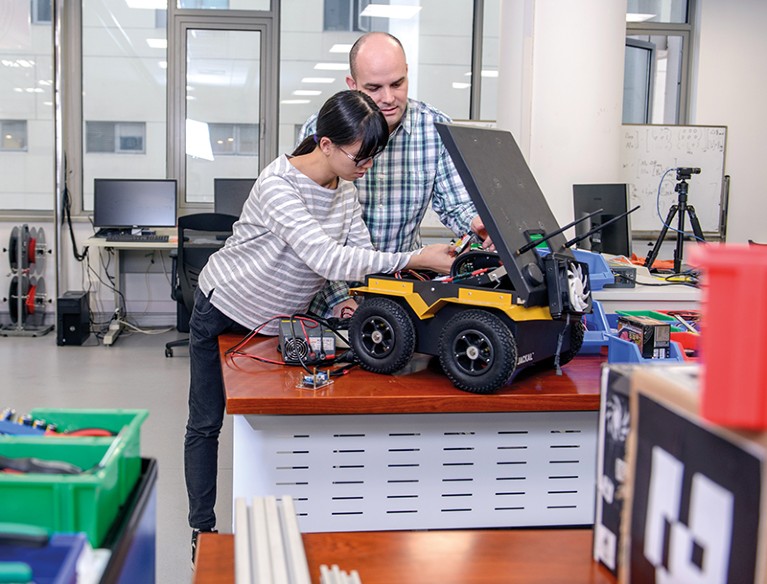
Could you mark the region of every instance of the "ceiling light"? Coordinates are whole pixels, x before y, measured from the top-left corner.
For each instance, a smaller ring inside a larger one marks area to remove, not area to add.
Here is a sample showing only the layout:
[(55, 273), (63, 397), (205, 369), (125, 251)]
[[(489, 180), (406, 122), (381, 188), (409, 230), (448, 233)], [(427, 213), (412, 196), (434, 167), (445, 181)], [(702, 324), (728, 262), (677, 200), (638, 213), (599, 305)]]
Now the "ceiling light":
[(294, 92), (293, 90), (293, 95), (304, 96), (313, 96), (320, 95), (322, 92), (319, 90), (295, 90)]
[(306, 104), (311, 103), (311, 100), (305, 99), (288, 99), (280, 101), (283, 104)]
[(126, 3), (129, 8), (140, 9), (150, 9), (167, 10), (167, 0), (126, 0)]
[(657, 15), (653, 14), (637, 13), (627, 13), (626, 18), (626, 22), (644, 22), (656, 18)]
[(3, 59), (1, 62), (3, 66), (7, 67), (16, 68), (22, 67), (23, 68), (30, 68), (34, 66), (34, 61), (29, 60), (25, 59), (21, 59), (13, 60)]
[[(498, 78), (499, 74), (497, 70), (482, 70), (481, 73), (481, 77), (494, 78)], [(468, 72), (464, 74), (465, 76), (470, 77), (472, 72)]]
[(471, 87), (471, 83), (459, 82), (453, 82), (451, 86), (455, 89), (466, 89)]
[(311, 83), (318, 84), (330, 84), (334, 82), (336, 78), (324, 77), (306, 77), (301, 80), (302, 83), (306, 83), (311, 84)]
[(207, 123), (187, 118), (186, 121), (186, 155), (196, 158), (213, 161), (214, 157), (212, 151), (210, 140), (209, 127)]
[(348, 63), (317, 63), (314, 67), (315, 70), (332, 70), (343, 71), (348, 69)]
[(421, 10), (421, 6), (407, 6), (375, 4), (369, 4), (360, 14), (360, 16), (396, 19), (408, 19), (413, 17)]
[(167, 49), (167, 39), (155, 38), (149, 38), (145, 40), (150, 48), (161, 49)]
[(158, 61), (158, 66), (162, 69), (167, 69), (168, 66), (167, 61), (160, 61), (159, 63)]
[(352, 44), (334, 44), (329, 51), (331, 53), (343, 53), (348, 54), (352, 48)]

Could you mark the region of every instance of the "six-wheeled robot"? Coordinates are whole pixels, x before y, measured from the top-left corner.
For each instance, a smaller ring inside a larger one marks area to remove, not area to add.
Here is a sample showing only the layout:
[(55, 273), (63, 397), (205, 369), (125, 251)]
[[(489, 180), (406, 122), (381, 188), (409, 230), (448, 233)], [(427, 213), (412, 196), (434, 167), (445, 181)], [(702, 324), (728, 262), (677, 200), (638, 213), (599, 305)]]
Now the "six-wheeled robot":
[(495, 246), (494, 253), (468, 247), (457, 254), (449, 277), (402, 273), (395, 276), (367, 276), (365, 285), (352, 290), (361, 300), (349, 324), (349, 343), (364, 369), (388, 375), (405, 367), (415, 352), (438, 356), (441, 367), (455, 386), (468, 392), (491, 393), (510, 381), (518, 371), (528, 367), (558, 367), (572, 360), (581, 348), (584, 336), (583, 315), (592, 309), (588, 266), (576, 259), (510, 132), (456, 125), (438, 124), (439, 132), (480, 215)]

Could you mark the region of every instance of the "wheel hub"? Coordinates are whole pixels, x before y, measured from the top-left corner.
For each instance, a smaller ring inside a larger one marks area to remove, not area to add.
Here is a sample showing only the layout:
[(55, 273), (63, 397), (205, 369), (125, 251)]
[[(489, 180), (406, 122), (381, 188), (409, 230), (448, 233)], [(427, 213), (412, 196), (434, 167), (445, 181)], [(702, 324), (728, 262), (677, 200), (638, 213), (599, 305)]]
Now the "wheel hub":
[(370, 318), (363, 323), (361, 329), (361, 341), (365, 351), (369, 354), (378, 358), (384, 357), (393, 351), (394, 344), (394, 339), (395, 335), (391, 325), (383, 318), (377, 316)]
[(493, 364), (494, 352), (492, 344), (488, 337), (478, 330), (470, 329), (465, 331), (460, 335), (456, 337), (453, 343), (453, 352), (456, 363), (461, 370), (467, 374), (472, 375), (482, 375)]

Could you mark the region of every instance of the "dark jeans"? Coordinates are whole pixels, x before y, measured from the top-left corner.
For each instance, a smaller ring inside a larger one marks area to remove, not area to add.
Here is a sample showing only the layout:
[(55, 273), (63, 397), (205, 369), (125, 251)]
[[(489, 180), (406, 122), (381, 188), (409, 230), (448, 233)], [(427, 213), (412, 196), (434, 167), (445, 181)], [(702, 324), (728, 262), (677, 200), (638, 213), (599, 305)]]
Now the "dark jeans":
[(190, 322), (190, 366), (189, 413), (185, 436), (184, 453), (185, 478), (189, 503), (189, 524), (194, 529), (206, 530), (213, 529), (216, 524), (215, 512), (218, 448), (219, 437), (225, 411), (225, 399), (218, 345), (218, 336), (223, 333), (233, 331), (245, 333), (246, 329), (216, 309), (198, 288), (195, 292), (195, 303)]

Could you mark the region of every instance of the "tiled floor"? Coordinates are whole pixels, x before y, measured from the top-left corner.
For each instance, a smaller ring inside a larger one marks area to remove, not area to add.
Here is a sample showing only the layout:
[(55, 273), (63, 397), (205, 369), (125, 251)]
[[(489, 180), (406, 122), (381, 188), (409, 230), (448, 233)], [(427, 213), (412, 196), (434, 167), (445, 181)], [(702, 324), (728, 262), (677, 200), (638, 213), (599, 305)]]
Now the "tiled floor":
[[(92, 335), (83, 347), (57, 347), (54, 332), (42, 337), (0, 337), (0, 408), (12, 407), (22, 414), (36, 407), (87, 408), (146, 408), (151, 413), (141, 429), (142, 456), (156, 459), (158, 463), (157, 560), (157, 583), (181, 584), (191, 582), (190, 545), (191, 532), (186, 521), (187, 507), (183, 473), (183, 440), (187, 411), (188, 370), (189, 366), (188, 350), (184, 347), (175, 350), (173, 359), (164, 356), (164, 342), (185, 336), (175, 332), (156, 335), (137, 334), (123, 335), (110, 347), (98, 344)], [(219, 531), (231, 532), (232, 433), (231, 419), (226, 418), (220, 446), (217, 514)]]

